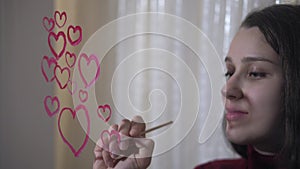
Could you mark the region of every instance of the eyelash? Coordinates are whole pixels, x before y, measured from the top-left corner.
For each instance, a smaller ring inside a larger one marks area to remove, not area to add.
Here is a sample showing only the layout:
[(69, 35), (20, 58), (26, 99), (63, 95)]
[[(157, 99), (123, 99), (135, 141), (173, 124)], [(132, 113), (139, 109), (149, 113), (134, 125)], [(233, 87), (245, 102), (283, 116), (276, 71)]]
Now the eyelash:
[[(249, 72), (247, 75), (248, 77), (252, 77), (256, 79), (262, 78), (266, 77), (267, 74), (263, 72), (257, 72), (251, 71), (253, 72)], [(235, 73), (233, 72), (228, 71), (223, 75), (227, 78), (225, 79), (228, 79)]]

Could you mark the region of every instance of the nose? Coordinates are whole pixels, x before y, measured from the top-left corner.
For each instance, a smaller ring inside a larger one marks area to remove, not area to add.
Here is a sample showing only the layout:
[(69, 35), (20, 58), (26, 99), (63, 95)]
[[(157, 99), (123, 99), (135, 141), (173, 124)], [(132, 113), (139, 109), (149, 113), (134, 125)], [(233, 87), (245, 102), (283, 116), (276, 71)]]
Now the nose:
[(223, 96), (224, 97), (229, 100), (237, 100), (242, 98), (243, 97), (243, 93), (240, 85), (241, 85), (239, 80), (235, 77), (230, 77), (232, 78), (228, 79), (224, 87), (223, 87), (221, 92)]

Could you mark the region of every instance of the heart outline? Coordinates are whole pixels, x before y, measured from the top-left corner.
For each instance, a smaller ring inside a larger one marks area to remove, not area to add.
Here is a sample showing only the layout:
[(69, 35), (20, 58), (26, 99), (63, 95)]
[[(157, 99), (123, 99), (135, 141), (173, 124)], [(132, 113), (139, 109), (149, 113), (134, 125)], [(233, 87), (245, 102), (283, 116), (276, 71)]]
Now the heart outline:
[[(75, 65), (77, 57), (76, 59), (76, 57), (75, 53), (70, 53), (72, 52), (67, 51), (65, 55), (65, 58), (67, 65), (71, 68)], [(70, 59), (72, 59), (70, 58), (74, 58), (73, 62), (71, 64), (69, 60)]]
[[(81, 89), (79, 92), (79, 98), (82, 103), (86, 102), (88, 98), (88, 92)], [(84, 98), (80, 96), (82, 96), (83, 93), (85, 96)]]
[[(71, 24), (68, 28), (67, 32), (67, 36), (68, 40), (72, 46), (76, 46), (77, 45), (81, 42), (82, 38), (82, 28), (79, 26), (75, 26), (75, 27), (72, 25)], [(78, 30), (79, 32), (79, 37), (77, 39), (73, 40), (71, 37), (70, 32), (72, 28), (73, 31), (72, 31), (74, 35)]]
[[(59, 100), (57, 96), (52, 97), (48, 95), (48, 97), (47, 95), (44, 99), (44, 106), (49, 117), (51, 117), (58, 113), (60, 108), (60, 104)], [(57, 108), (53, 111), (50, 110), (48, 104), (48, 99), (51, 99), (51, 104), (53, 105), (54, 102), (57, 102)]]
[[(115, 130), (110, 130), (112, 131), (107, 130), (103, 130), (100, 135), (100, 138), (102, 142), (102, 145), (105, 145), (103, 138), (104, 139), (103, 137), (106, 132), (109, 136), (110, 137), (113, 135), (117, 136), (118, 145), (121, 141), (121, 136), (119, 132)], [(103, 146), (102, 148), (104, 148)]]
[[(46, 31), (51, 32), (53, 29), (55, 25), (55, 20), (54, 22), (53, 18), (44, 17), (43, 20), (43, 25), (46, 30)], [(49, 28), (46, 26), (49, 25), (50, 27)], [(47, 25), (46, 24), (45, 22), (47, 21)]]
[[(48, 36), (48, 44), (52, 53), (58, 61), (59, 59), (63, 54), (65, 52), (66, 46), (66, 36), (64, 32), (62, 31), (58, 32), (56, 35), (54, 32), (50, 32)], [(54, 38), (56, 43), (57, 43), (57, 42), (60, 37), (64, 38), (63, 39), (63, 46), (60, 52), (57, 53), (55, 49), (55, 47), (53, 47), (51, 42), (51, 38)]]
[[(61, 14), (59, 11), (55, 11), (54, 15), (54, 19), (56, 24), (59, 28), (62, 28), (65, 24), (67, 20), (67, 16), (65, 11), (64, 10)], [(63, 21), (61, 25), (59, 24), (57, 18), (57, 14), (59, 16), (59, 20), (62, 21)], [(65, 18), (62, 18), (63, 17)]]
[[(78, 157), (81, 153), (83, 149), (84, 149), (88, 142), (90, 131), (90, 121), (89, 114), (87, 109), (84, 105), (80, 104), (73, 111), (72, 109), (68, 107), (64, 107), (60, 113), (58, 119), (58, 127), (60, 135), (62, 138), (64, 142), (71, 150), (75, 157)], [(72, 114), (73, 120), (75, 119), (77, 112), (81, 109), (83, 109), (85, 113), (85, 115), (87, 119), (87, 131), (85, 133), (85, 137), (83, 142), (80, 147), (76, 150), (73, 146), (67, 139), (64, 135), (61, 128), (61, 120), (62, 114), (66, 111), (70, 112)]]
[[(102, 119), (104, 122), (108, 122), (110, 120), (112, 113), (110, 105), (106, 104), (104, 105), (102, 105), (98, 106), (97, 113), (98, 117)], [(103, 115), (103, 113), (107, 112), (104, 110), (108, 109), (109, 111), (108, 116), (105, 118)], [(99, 114), (99, 109), (101, 111)], [(102, 108), (102, 112), (101, 110)]]
[[(64, 67), (63, 70), (59, 65), (56, 65), (55, 69), (54, 67), (54, 75), (57, 82), (60, 88), (63, 89), (67, 87), (68, 82), (70, 79), (70, 71), (68, 67)], [(62, 84), (60, 80), (56, 74), (56, 70), (58, 69), (60, 70), (60, 74), (61, 74), (65, 71), (67, 71), (68, 75), (68, 77), (65, 83)]]
[[(88, 88), (94, 84), (99, 77), (100, 73), (100, 65), (98, 59), (95, 55), (91, 54), (89, 58), (85, 53), (82, 53), (79, 57), (78, 65), (80, 76), (85, 86), (85, 88)], [(87, 65), (88, 65), (92, 62), (90, 61), (95, 61), (97, 68), (95, 75), (91, 81), (89, 82), (88, 83), (84, 76), (82, 72), (81, 65), (81, 60), (83, 57), (86, 61), (87, 59)]]
[(77, 85), (76, 81), (72, 81), (70, 78), (69, 81), (67, 83), (67, 88), (70, 94), (73, 95), (74, 95), (75, 92), (76, 94), (77, 89)]
[[(52, 76), (49, 81), (49, 78), (45, 70), (44, 66), (43, 61), (46, 60), (49, 68), (50, 69), (52, 64), (55, 64), (56, 67), (57, 63), (56, 59), (51, 57), (49, 58), (48, 56), (44, 56), (41, 62), (41, 70), (44, 77), (47, 83), (48, 82), (50, 81), (51, 82), (55, 79), (55, 75), (53, 74), (53, 78)], [(55, 66), (52, 71), (52, 73), (54, 73)]]

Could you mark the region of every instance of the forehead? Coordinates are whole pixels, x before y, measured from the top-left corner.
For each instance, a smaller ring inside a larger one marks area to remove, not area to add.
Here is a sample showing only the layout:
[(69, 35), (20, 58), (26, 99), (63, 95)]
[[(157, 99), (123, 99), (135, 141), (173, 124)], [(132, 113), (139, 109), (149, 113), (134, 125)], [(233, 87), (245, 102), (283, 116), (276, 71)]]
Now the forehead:
[(264, 36), (261, 32), (258, 27), (244, 28), (242, 27), (237, 33), (232, 41), (228, 54), (228, 56), (233, 60), (237, 60), (235, 59), (242, 60), (244, 56), (245, 57), (249, 57), (256, 56), (263, 57), (267, 59), (271, 60), (274, 62), (279, 62), (279, 56), (267, 42)]

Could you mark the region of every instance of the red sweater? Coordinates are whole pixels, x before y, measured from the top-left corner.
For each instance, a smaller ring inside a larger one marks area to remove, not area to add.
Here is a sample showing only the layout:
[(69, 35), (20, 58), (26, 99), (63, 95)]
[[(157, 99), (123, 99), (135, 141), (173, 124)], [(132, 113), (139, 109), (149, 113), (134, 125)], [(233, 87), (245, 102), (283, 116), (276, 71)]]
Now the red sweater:
[(207, 164), (200, 165), (195, 168), (196, 169), (283, 169), (286, 167), (279, 167), (279, 162), (283, 162), (276, 156), (268, 156), (260, 154), (256, 151), (254, 149), (252, 146), (248, 146), (248, 150), (247, 155), (248, 153), (248, 158), (246, 159), (240, 158), (242, 159), (222, 160), (218, 160), (206, 163)]

